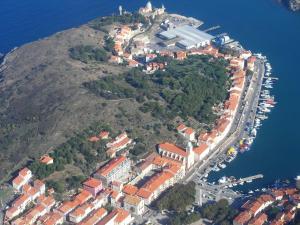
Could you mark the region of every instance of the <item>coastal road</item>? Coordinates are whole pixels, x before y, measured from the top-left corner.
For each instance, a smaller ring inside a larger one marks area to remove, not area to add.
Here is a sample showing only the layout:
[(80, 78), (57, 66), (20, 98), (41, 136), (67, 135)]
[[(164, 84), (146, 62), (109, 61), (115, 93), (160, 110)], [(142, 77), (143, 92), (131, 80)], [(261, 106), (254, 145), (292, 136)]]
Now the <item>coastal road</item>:
[(206, 170), (213, 161), (221, 155), (225, 154), (228, 149), (233, 145), (239, 141), (244, 135), (244, 130), (246, 126), (248, 119), (254, 119), (256, 112), (257, 104), (265, 71), (264, 63), (260, 60), (258, 60), (255, 65), (255, 70), (249, 85), (244, 88), (243, 93), (244, 93), (236, 114), (234, 121), (228, 135), (224, 138), (222, 142), (217, 145), (208, 157), (201, 162), (196, 163), (192, 169), (190, 170), (182, 181), (182, 182), (186, 183), (194, 179), (196, 175), (201, 178), (205, 175), (204, 171)]
[[(242, 92), (243, 94), (236, 114), (231, 128), (228, 134), (211, 152), (207, 158), (200, 162), (196, 163), (190, 171), (186, 175), (181, 181), (182, 183), (186, 183), (192, 180), (196, 181), (197, 187), (197, 194), (196, 199), (199, 199), (199, 190), (204, 188), (204, 192), (211, 196), (216, 196), (217, 199), (224, 197), (230, 200), (241, 196), (227, 188), (226, 192), (223, 188), (219, 189), (215, 187), (202, 182), (200, 186), (199, 180), (205, 175), (205, 171), (209, 168), (212, 163), (216, 162), (216, 159), (226, 153), (229, 147), (230, 147), (236, 143), (244, 136), (244, 132), (247, 122), (247, 120), (251, 118), (254, 119), (256, 112), (260, 92), (264, 74), (265, 72), (264, 70), (265, 66), (262, 61), (258, 60), (255, 65), (254, 73), (251, 80), (246, 82), (246, 84)], [(149, 208), (149, 210), (147, 213), (147, 217), (152, 223), (157, 224), (161, 224), (161, 221), (164, 216), (160, 213), (156, 211)], [(145, 217), (136, 220), (140, 222), (145, 220)]]

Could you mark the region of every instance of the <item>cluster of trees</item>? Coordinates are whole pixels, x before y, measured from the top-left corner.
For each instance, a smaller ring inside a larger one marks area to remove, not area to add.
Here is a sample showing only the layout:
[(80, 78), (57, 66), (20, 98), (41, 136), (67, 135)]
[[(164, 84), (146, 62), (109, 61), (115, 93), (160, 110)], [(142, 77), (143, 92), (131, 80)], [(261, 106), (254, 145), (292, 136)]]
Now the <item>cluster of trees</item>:
[(110, 36), (106, 35), (104, 41), (105, 39), (104, 49), (109, 52), (113, 52), (115, 44), (114, 40)]
[(87, 179), (85, 178), (87, 177), (80, 175), (76, 176), (73, 176), (66, 178), (66, 181), (68, 185), (69, 189), (79, 189), (77, 188), (81, 187), (82, 182)]
[(89, 45), (80, 45), (74, 47), (69, 50), (70, 54), (70, 57), (76, 60), (83, 61), (81, 62), (87, 63), (91, 61), (92, 61), (106, 62), (108, 59), (108, 55), (107, 53), (104, 49), (96, 47)]
[(135, 94), (135, 89), (130, 86), (125, 84), (125, 85), (120, 82), (117, 82), (117, 79), (121, 79), (122, 78), (112, 77), (105, 77), (105, 78), (89, 82), (85, 82), (83, 85), (95, 94), (105, 98), (109, 99), (130, 98), (135, 97), (136, 93)]
[(194, 182), (190, 182), (186, 185), (182, 184), (176, 184), (169, 190), (160, 198), (155, 202), (155, 207), (159, 209), (160, 210), (166, 210), (179, 212), (183, 212), (186, 210), (187, 206), (191, 205), (195, 200), (195, 196), (196, 192), (195, 188), (195, 184)]
[[(49, 165), (45, 165), (37, 160), (33, 161), (29, 166), (31, 170), (39, 179), (43, 179), (47, 177), (56, 171), (61, 171), (65, 169), (65, 165), (70, 164), (77, 166), (82, 169), (82, 171), (88, 174), (95, 168), (97, 162), (107, 160), (106, 152), (105, 141), (101, 141), (96, 143), (89, 142), (88, 137), (98, 134), (99, 131), (104, 130), (111, 131), (110, 126), (104, 124), (96, 123), (96, 124), (86, 129), (82, 132), (73, 136), (64, 143), (59, 146), (55, 149), (49, 155), (54, 159), (54, 163)], [(67, 181), (73, 187), (76, 182), (76, 178), (72, 178), (71, 180)]]
[(223, 199), (217, 202), (209, 203), (200, 208), (199, 208), (192, 212), (185, 211), (179, 212), (172, 214), (170, 221), (172, 225), (185, 225), (190, 224), (199, 220), (202, 218), (206, 218), (207, 219), (213, 221), (213, 224), (224, 225), (231, 225), (234, 218), (238, 213), (238, 211), (230, 206), (227, 200)]
[(52, 188), (56, 191), (55, 192), (59, 193), (63, 193), (64, 192), (66, 188), (65, 183), (64, 181), (58, 181), (50, 180), (46, 182), (47, 187)]
[[(147, 75), (138, 68), (133, 69), (120, 76), (109, 77), (96, 81), (86, 83), (85, 86), (93, 92), (108, 99), (130, 97), (134, 98), (144, 105), (139, 109), (143, 112), (151, 112), (155, 117), (167, 119), (171, 120), (178, 115), (184, 118), (189, 117), (193, 117), (201, 122), (209, 124), (215, 121), (216, 117), (212, 110), (213, 106), (224, 101), (228, 96), (228, 89), (231, 84), (226, 71), (227, 62), (221, 59), (217, 59), (207, 56), (189, 56), (186, 60), (182, 61), (167, 59), (169, 63), (165, 71), (158, 71), (151, 75)], [(164, 61), (163, 57), (159, 57), (157, 61)]]
[(175, 213), (175, 214), (171, 216), (170, 221), (171, 225), (187, 225), (195, 222), (201, 219), (201, 217), (199, 213), (197, 212), (189, 213), (191, 212), (182, 212), (178, 213)]
[(115, 15), (99, 18), (91, 22), (90, 26), (95, 29), (100, 30), (106, 32), (106, 30), (103, 30), (105, 26), (111, 25), (114, 23), (128, 24), (135, 23), (141, 23), (145, 26), (147, 26), (149, 25), (149, 21), (142, 15), (138, 13), (125, 13), (122, 15)]
[(222, 199), (219, 201), (214, 203), (210, 203), (206, 205), (201, 208), (200, 213), (202, 218), (206, 218), (213, 221), (215, 223), (213, 224), (226, 225), (231, 225), (234, 218), (237, 215), (238, 211), (232, 208), (229, 204), (227, 200), (223, 199)]
[(192, 56), (183, 61), (171, 61), (165, 71), (159, 71), (154, 74), (154, 82), (161, 86), (160, 93), (167, 103), (171, 110), (179, 113), (183, 117), (193, 116), (195, 118), (200, 121), (209, 123), (215, 121), (215, 116), (212, 111), (212, 106), (226, 100), (228, 94), (227, 91), (230, 85), (228, 77), (226, 73), (226, 61), (219, 59), (214, 59), (208, 56)]
[(140, 142), (139, 142), (133, 147), (134, 148), (130, 150), (130, 154), (134, 157), (132, 158), (136, 158), (138, 156), (147, 152), (146, 145), (144, 143)]

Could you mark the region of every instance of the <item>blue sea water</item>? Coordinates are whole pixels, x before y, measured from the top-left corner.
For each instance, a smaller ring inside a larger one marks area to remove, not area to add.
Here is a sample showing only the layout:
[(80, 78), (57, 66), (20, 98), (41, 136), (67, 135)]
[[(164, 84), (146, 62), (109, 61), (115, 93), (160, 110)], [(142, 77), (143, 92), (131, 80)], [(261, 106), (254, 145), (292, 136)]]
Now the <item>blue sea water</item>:
[[(292, 178), (300, 173), (300, 150), (299, 146), (300, 136), (300, 90), (299, 86), (300, 80), (300, 13), (290, 12), (274, 0), (254, 0), (250, 1), (232, 0), (169, 0), (159, 1), (155, 0), (152, 4), (160, 6), (163, 2), (169, 12), (179, 13), (197, 18), (204, 21), (206, 27), (221, 25), (221, 32), (226, 32), (242, 43), (244, 47), (248, 48), (255, 52), (261, 52), (267, 55), (273, 67), (274, 74), (280, 78), (273, 91), (279, 103), (270, 115), (268, 120), (263, 123), (263, 127), (259, 130), (258, 135), (251, 150), (241, 155), (224, 170), (219, 172), (218, 176), (223, 175), (241, 177), (261, 173), (265, 176), (263, 180), (255, 182), (252, 186), (264, 186), (279, 178)], [(14, 47), (45, 37), (61, 30), (81, 25), (95, 17), (107, 15), (117, 11), (118, 6), (122, 4), (125, 9), (135, 10), (147, 1), (137, 0), (115, 0), (111, 1), (105, 0), (50, 0), (46, 1), (36, 0), (0, 0), (0, 52), (5, 53)]]

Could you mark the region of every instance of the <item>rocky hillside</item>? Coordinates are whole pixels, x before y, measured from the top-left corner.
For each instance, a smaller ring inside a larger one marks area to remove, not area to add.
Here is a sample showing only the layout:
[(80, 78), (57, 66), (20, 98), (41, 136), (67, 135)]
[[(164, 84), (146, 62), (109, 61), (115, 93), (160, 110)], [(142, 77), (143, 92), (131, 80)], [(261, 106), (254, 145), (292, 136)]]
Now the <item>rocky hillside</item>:
[[(37, 157), (64, 142), (67, 138), (98, 121), (103, 121), (111, 124), (114, 129), (120, 130), (134, 126), (135, 122), (130, 120), (130, 116), (135, 119), (139, 118), (141, 124), (153, 122), (151, 117), (137, 117), (135, 110), (135, 103), (130, 100), (110, 101), (97, 97), (84, 88), (82, 83), (100, 78), (108, 74), (119, 74), (125, 71), (126, 67), (111, 65), (107, 63), (83, 63), (69, 58), (69, 49), (82, 44), (94, 46), (103, 45), (104, 33), (93, 29), (87, 26), (83, 26), (58, 33), (48, 38), (24, 45), (5, 57), (5, 64), (1, 67), (0, 100), (0, 160), (1, 164), (0, 175), (1, 179), (20, 164), (25, 163), (32, 157)], [(114, 114), (120, 114), (120, 110), (128, 116), (127, 120), (120, 117), (116, 118)]]

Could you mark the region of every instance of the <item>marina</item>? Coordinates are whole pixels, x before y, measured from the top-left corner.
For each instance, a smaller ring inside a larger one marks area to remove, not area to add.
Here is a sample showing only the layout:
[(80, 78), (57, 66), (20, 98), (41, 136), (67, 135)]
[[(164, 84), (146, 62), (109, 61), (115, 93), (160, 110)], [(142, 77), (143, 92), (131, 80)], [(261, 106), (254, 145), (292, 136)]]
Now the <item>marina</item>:
[[(241, 117), (238, 123), (238, 127), (242, 127), (240, 133), (234, 138), (238, 141), (233, 142), (231, 145), (212, 160), (202, 173), (198, 172), (194, 181), (199, 182), (203, 184), (203, 182), (209, 185), (215, 185), (222, 189), (228, 189), (251, 183), (255, 180), (263, 178), (263, 174), (258, 174), (254, 176), (238, 179), (232, 176), (224, 176), (216, 180), (215, 175), (210, 177), (210, 173), (217, 174), (224, 169), (237, 158), (239, 154), (249, 151), (256, 138), (263, 123), (269, 117), (268, 115), (276, 105), (275, 96), (270, 92), (278, 78), (272, 76), (272, 68), (266, 57), (259, 54), (254, 55), (262, 62), (263, 72), (262, 76), (257, 77), (255, 82), (257, 86), (257, 92), (252, 89), (249, 81), (249, 85), (248, 90), (253, 90), (254, 96), (251, 104), (247, 99), (249, 93), (247, 92), (244, 96), (244, 100), (241, 104), (243, 105), (245, 110), (249, 111), (249, 117), (242, 113)], [(247, 194), (249, 191), (253, 192), (256, 190), (248, 190)]]

